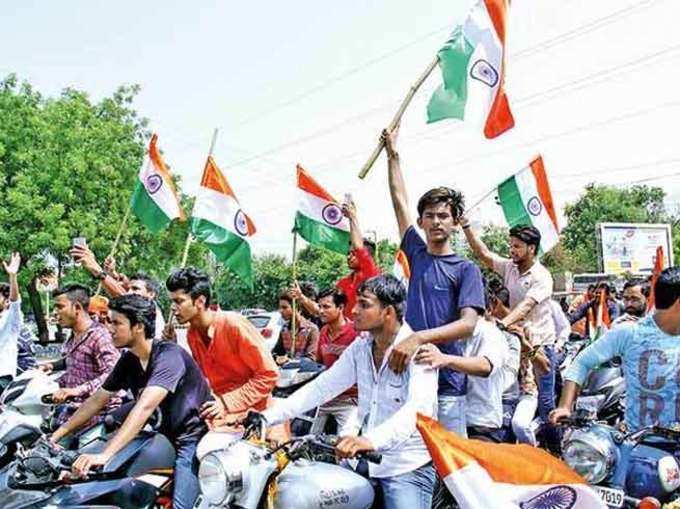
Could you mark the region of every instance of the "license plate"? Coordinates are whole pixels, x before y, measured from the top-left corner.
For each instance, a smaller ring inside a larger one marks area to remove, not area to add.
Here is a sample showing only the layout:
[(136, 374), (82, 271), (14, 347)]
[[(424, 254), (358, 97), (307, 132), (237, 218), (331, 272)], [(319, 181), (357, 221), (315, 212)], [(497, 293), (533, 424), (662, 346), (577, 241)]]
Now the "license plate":
[(595, 486), (594, 488), (599, 494), (602, 499), (609, 507), (618, 508), (623, 507), (625, 494), (623, 490)]

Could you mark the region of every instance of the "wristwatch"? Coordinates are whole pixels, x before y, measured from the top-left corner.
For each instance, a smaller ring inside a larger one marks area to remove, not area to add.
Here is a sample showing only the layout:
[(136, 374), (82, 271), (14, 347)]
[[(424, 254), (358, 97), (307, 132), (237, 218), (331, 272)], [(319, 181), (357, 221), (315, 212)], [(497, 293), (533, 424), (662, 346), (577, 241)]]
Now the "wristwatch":
[(104, 281), (103, 280), (109, 275), (105, 270), (101, 270), (97, 273), (92, 275), (93, 278), (96, 279)]

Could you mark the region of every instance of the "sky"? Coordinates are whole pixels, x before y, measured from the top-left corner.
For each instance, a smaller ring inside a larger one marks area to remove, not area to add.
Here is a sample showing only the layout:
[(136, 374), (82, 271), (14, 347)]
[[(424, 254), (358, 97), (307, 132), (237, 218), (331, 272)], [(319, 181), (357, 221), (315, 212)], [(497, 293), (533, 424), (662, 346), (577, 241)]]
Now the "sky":
[[(337, 198), (352, 192), (364, 231), (396, 241), (398, 235), (387, 186), (385, 157), (381, 156), (365, 181), (356, 176), (410, 87), (472, 5), (473, 0), (424, 1), (386, 0), (330, 2), (303, 0), (285, 2), (169, 1), (4, 0), (0, 26), (0, 76), (13, 72), (46, 95), (56, 95), (67, 86), (84, 90), (96, 101), (113, 93), (122, 84), (142, 85), (134, 107), (148, 119), (169, 164), (182, 180), (182, 189), (190, 195), (196, 192), (214, 128), (219, 132), (213, 154), (242, 205), (259, 229), (251, 244), (256, 255), (270, 252), (291, 255), (291, 229), (296, 206), (295, 165), (300, 163)], [(543, 157), (558, 209), (575, 200), (588, 182), (626, 186), (637, 182), (665, 187), (669, 209), (680, 207), (680, 149), (676, 119), (680, 113), (680, 33), (676, 26), (680, 13), (678, 0), (514, 0), (510, 9), (506, 86), (517, 127), (494, 140), (486, 140), (478, 130), (452, 119), (427, 126), (424, 108), (439, 79), (437, 72), (422, 86), (402, 121), (399, 148), (413, 210), (418, 197), (433, 186), (447, 185), (464, 191), (469, 207), (540, 153)], [(503, 214), (491, 195), (468, 213), (473, 222), (503, 224)]]

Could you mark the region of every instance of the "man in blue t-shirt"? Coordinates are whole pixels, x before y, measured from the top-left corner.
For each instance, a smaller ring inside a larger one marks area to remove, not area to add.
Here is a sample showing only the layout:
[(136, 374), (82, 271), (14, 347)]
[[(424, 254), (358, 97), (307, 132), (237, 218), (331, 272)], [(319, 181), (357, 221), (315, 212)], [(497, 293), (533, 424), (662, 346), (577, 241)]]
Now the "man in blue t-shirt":
[(120, 349), (127, 348), (100, 389), (87, 399), (73, 416), (52, 435), (51, 440), (55, 442), (76, 431), (102, 410), (113, 396), (120, 390), (130, 390), (137, 402), (115, 435), (109, 440), (100, 454), (81, 454), (73, 464), (74, 475), (85, 476), (92, 467), (105, 464), (118, 452), (136, 437), (157, 407), (162, 410), (162, 423), (159, 431), (173, 443), (175, 451), (173, 508), (178, 509), (192, 508), (199, 492), (196, 446), (208, 429), (199, 414), (199, 410), (205, 402), (211, 399), (210, 389), (199, 368), (187, 352), (177, 344), (165, 341), (153, 341), (156, 315), (156, 306), (153, 301), (139, 295), (126, 294), (112, 300), (109, 306), (111, 313), (111, 323), (109, 327), (115, 346)]
[[(388, 177), (391, 196), (402, 241), (401, 248), (407, 257), (411, 273), (407, 297), (406, 320), (415, 333), (396, 346), (390, 356), (390, 367), (397, 373), (401, 373), (418, 348), (425, 343), (435, 343), (445, 354), (462, 355), (464, 344), (461, 340), (469, 337), (473, 334), (478, 318), (485, 310), (484, 285), (480, 269), (472, 262), (453, 253), (451, 242), (452, 234), (464, 212), (463, 194), (449, 188), (441, 187), (430, 190), (421, 197), (417, 206), (418, 215), (417, 224), (425, 233), (425, 242), (418, 234), (410, 216), (407, 193), (396, 145), (398, 129), (382, 132), (388, 158)], [(466, 436), (465, 410), (466, 376), (460, 372), (447, 368), (439, 370), (439, 420), (448, 429)]]
[(661, 272), (654, 287), (656, 311), (629, 327), (613, 329), (584, 350), (576, 357), (564, 376), (566, 381), (563, 388), (559, 407), (551, 412), (550, 419), (553, 424), (570, 415), (575, 400), (581, 387), (592, 369), (618, 356), (622, 358), (626, 389), (625, 421), (631, 432), (655, 423), (665, 427), (680, 423), (680, 267), (670, 267)]

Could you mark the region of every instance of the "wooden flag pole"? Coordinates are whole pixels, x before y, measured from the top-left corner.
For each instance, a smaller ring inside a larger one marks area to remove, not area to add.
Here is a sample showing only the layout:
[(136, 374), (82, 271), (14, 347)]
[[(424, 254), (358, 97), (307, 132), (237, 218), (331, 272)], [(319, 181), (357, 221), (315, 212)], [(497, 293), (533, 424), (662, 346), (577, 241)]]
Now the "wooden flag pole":
[[(191, 228), (189, 226), (189, 231), (186, 240), (181, 261), (180, 269), (186, 267), (189, 251), (190, 246), (193, 241), (193, 237), (191, 232)], [(215, 127), (213, 134), (208, 154), (208, 158), (212, 156), (215, 146), (218, 134), (219, 129)], [(169, 314), (167, 322), (171, 324), (173, 320), (172, 308), (171, 307)]]
[[(131, 201), (124, 215), (110, 252), (108, 257), (113, 257), (117, 250), (118, 245), (127, 226), (127, 222), (130, 214), (132, 210), (132, 203)], [(102, 282), (100, 281), (97, 287), (95, 295), (96, 296), (100, 295), (102, 288)]]
[[(194, 239), (191, 231), (189, 231), (185, 244), (180, 268), (185, 267), (187, 262), (189, 252), (189, 248)], [(219, 129), (215, 128), (212, 138), (208, 154), (208, 158), (212, 156), (216, 142)]]
[[(427, 78), (438, 65), (439, 60), (438, 55), (427, 67), (415, 83), (413, 83), (388, 127), (388, 130), (391, 131), (397, 126), (410, 103), (418, 90)], [(379, 156), (385, 145), (381, 135), (377, 146), (367, 161), (362, 168), (359, 174), (359, 178), (364, 179)]]
[[(297, 299), (293, 297), (292, 304), (291, 335), (291, 345), (289, 355), (291, 361), (295, 356), (295, 350), (297, 327)], [(292, 267), (292, 271), (294, 284), (297, 284), (297, 232), (293, 230), (293, 244)]]

